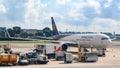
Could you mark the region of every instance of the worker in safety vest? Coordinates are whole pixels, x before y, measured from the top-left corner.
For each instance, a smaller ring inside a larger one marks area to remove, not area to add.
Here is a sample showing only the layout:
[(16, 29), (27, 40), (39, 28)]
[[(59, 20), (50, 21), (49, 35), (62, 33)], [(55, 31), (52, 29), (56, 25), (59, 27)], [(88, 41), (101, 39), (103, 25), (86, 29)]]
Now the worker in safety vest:
[(0, 54), (4, 53), (4, 50), (2, 46), (0, 44)]

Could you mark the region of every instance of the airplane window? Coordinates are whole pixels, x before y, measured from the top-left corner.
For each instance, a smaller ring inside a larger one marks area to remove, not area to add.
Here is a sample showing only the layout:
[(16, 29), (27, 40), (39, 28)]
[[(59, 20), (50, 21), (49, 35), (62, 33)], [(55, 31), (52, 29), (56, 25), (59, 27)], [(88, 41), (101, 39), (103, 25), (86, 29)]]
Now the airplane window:
[(101, 38), (101, 40), (108, 40), (108, 38)]

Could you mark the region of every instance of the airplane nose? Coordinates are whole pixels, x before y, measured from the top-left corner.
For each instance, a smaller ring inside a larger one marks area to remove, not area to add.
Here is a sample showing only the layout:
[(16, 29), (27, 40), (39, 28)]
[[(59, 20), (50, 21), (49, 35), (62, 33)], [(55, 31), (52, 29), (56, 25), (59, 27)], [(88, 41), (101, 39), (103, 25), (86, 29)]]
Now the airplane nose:
[(103, 41), (103, 47), (107, 47), (111, 45), (111, 40), (105, 40), (107, 41)]

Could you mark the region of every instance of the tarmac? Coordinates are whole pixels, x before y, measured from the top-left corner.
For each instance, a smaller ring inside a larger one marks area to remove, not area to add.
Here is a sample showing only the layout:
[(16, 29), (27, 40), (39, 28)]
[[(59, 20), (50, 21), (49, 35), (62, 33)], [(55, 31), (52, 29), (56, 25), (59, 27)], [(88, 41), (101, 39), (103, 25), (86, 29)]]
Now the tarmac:
[[(78, 62), (74, 61), (70, 64), (65, 64), (64, 61), (57, 61), (54, 59), (50, 59), (48, 63), (48, 64), (43, 65), (39, 64), (30, 65), (24, 66), (18, 66), (20, 65), (14, 66), (1, 66), (0, 68), (120, 68), (120, 42), (112, 42), (112, 45), (108, 48), (107, 48), (106, 52), (106, 56), (104, 57), (99, 57), (98, 61), (96, 62)], [(20, 52), (18, 51), (24, 52), (33, 50), (34, 46), (34, 44), (10, 44), (12, 48), (13, 51), (17, 51)], [(70, 48), (69, 48), (70, 50), (74, 50), (75, 49), (76, 52), (78, 50), (74, 48)]]

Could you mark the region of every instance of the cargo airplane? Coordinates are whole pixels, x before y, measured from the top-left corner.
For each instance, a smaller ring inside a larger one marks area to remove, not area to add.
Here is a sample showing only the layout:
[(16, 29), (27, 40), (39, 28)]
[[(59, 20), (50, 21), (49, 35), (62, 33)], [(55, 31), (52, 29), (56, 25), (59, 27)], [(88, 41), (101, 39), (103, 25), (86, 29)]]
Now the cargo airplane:
[(111, 46), (111, 39), (109, 38), (110, 37), (104, 34), (71, 34), (73, 35), (60, 34), (58, 33), (58, 29), (57, 28), (54, 20), (52, 16), (51, 18), (52, 25), (53, 31), (53, 37), (51, 37), (55, 40), (57, 40), (56, 43), (58, 41), (59, 42), (63, 45), (68, 44), (78, 44), (82, 47), (87, 48), (107, 48), (110, 44)]

